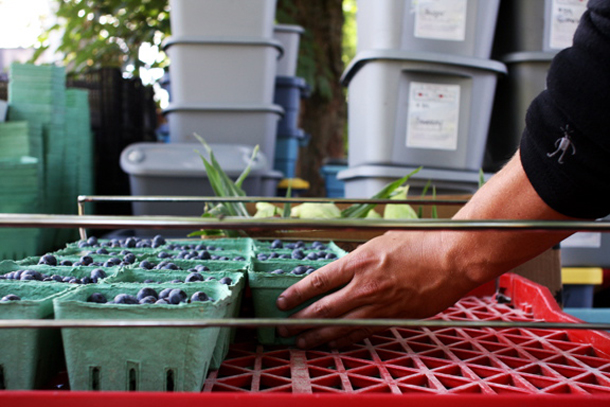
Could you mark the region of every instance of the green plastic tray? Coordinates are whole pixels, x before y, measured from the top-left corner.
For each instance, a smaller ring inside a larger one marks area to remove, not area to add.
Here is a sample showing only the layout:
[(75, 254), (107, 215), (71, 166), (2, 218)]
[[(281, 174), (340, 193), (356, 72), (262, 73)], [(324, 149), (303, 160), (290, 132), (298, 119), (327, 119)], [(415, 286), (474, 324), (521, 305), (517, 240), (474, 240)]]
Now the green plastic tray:
[[(206, 377), (220, 328), (135, 328), (124, 327), (120, 328), (62, 328), (62, 335), (71, 390), (158, 391), (200, 391)], [(142, 288), (143, 284), (118, 284), (102, 284), (81, 286), (73, 292), (54, 299), (55, 315), (57, 319), (122, 319), (149, 319), (153, 320), (182, 319), (221, 318), (226, 314), (231, 292), (225, 285), (205, 283), (177, 284), (161, 284), (155, 287), (160, 290), (167, 287), (181, 288), (190, 296), (196, 291), (204, 291), (216, 301), (175, 305), (165, 305), (151, 304), (143, 305), (99, 304), (86, 302), (87, 297), (94, 292), (102, 293), (109, 299), (120, 293), (135, 294)]]
[[(86, 276), (90, 276), (92, 270), (96, 268), (102, 269), (106, 273), (107, 277), (103, 279), (98, 280), (99, 283), (111, 278), (119, 271), (119, 267), (107, 268), (109, 267), (69, 266), (60, 266), (38, 265), (23, 266), (14, 261), (7, 260), (0, 262), (0, 276), (13, 271), (31, 269), (50, 276), (55, 274), (62, 276), (72, 276), (80, 279)], [(67, 284), (53, 281), (47, 282), (27, 281), (23, 283), (65, 284)], [(13, 282), (17, 282), (14, 280), (2, 280), (0, 281)]]
[[(125, 269), (118, 272), (116, 275), (105, 280), (106, 283), (142, 283), (147, 280), (152, 280), (156, 282), (166, 283), (176, 279), (184, 280), (188, 273), (183, 271), (161, 270)], [(239, 316), (243, 292), (246, 284), (246, 277), (245, 270), (224, 270), (220, 271), (210, 271), (201, 273), (204, 278), (211, 276), (216, 277), (218, 281), (223, 277), (230, 277), (233, 283), (227, 286), (231, 292), (231, 296), (225, 317), (235, 318)], [(235, 335), (235, 328), (221, 327), (218, 338), (210, 366), (210, 370), (217, 370), (228, 353), (230, 343), (232, 342)]]
[[(57, 372), (62, 361), (62, 352), (60, 331), (56, 329), (0, 329), (0, 388), (12, 390), (22, 389), (29, 390), (35, 389), (47, 383), (50, 378)], [(50, 285), (0, 282), (0, 298), (12, 293), (20, 297), (22, 301), (0, 302), (0, 319), (40, 319), (53, 318), (53, 298), (74, 288), (67, 285)]]
[[(278, 269), (283, 269), (288, 272), (298, 265), (314, 266), (317, 269), (332, 261), (326, 260), (309, 261), (293, 260), (262, 261), (254, 260), (248, 272), (248, 280), (252, 295), (255, 317), (260, 318), (286, 318), (316, 301), (321, 297), (316, 297), (310, 300), (298, 307), (288, 312), (279, 310), (276, 306), (276, 301), (278, 297), (284, 290), (302, 279), (304, 275), (294, 275), (289, 273), (280, 275), (272, 274), (269, 272)], [(294, 345), (296, 338), (284, 338), (277, 336), (275, 327), (257, 327), (257, 334), (258, 340), (261, 344), (272, 345)]]

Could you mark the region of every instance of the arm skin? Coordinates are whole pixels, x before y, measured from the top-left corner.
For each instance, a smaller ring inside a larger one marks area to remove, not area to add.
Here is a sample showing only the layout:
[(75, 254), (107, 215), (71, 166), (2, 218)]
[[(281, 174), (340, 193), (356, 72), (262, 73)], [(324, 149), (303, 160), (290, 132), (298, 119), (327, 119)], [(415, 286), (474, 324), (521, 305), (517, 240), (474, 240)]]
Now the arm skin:
[[(289, 310), (306, 300), (344, 285), (342, 289), (323, 297), (308, 307), (294, 314), (294, 318), (425, 318), (433, 316), (450, 306), (473, 289), (534, 257), (569, 236), (572, 232), (519, 231), (390, 231), (365, 243), (349, 254), (309, 275), (283, 292), (278, 298), (277, 305), (280, 310)], [(522, 167), (518, 152), (506, 166), (488, 181), (453, 218), (462, 220), (493, 219), (564, 220), (571, 219), (555, 211), (545, 204), (532, 187)], [(296, 345), (301, 348), (310, 348), (326, 343), (332, 347), (343, 347), (370, 336), (374, 331), (365, 327), (318, 327), (303, 331), (303, 328), (280, 326), (277, 332), (282, 336), (298, 335)]]

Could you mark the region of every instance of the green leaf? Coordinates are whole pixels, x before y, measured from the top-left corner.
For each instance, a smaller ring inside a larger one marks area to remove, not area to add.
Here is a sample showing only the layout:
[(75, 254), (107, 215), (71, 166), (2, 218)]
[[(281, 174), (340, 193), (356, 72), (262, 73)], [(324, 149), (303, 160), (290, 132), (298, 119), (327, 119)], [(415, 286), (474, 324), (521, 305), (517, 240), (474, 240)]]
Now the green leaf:
[[(425, 185), (422, 191), (421, 198), (425, 198), (425, 196), (431, 184), (431, 180), (429, 179)], [(418, 218), (423, 218), (423, 206), (420, 205), (418, 208)]]
[(478, 187), (479, 189), (484, 185), (485, 181), (484, 177), (484, 173), (482, 169), (480, 169), (479, 172), (479, 178)]
[[(409, 180), (409, 178), (421, 170), (421, 166), (410, 173), (403, 177), (386, 185), (383, 189), (373, 196), (371, 199), (387, 199), (396, 189)], [(355, 204), (341, 211), (341, 218), (361, 218), (366, 216), (369, 210), (370, 210), (376, 206), (376, 204)]]
[[(291, 214), (291, 204), (288, 202), (286, 202), (283, 207), (283, 211), (282, 216), (284, 218), (290, 218)], [(291, 179), (288, 184), (288, 187), (286, 193), (286, 198), (287, 198), (291, 197), (292, 181)]]

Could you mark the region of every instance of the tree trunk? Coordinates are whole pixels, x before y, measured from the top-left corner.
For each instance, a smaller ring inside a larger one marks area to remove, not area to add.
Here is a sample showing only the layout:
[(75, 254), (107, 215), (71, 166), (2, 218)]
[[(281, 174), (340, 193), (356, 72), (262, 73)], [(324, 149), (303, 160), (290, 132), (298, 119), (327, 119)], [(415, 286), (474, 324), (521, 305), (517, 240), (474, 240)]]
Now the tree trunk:
[(296, 24), (306, 29), (301, 39), (297, 75), (304, 78), (311, 88), (311, 94), (309, 98), (302, 100), (301, 107), (300, 127), (311, 136), (308, 146), (300, 148), (297, 176), (308, 181), (311, 185), (306, 195), (316, 197), (325, 196), (324, 182), (319, 171), (326, 158), (343, 158), (345, 154), (345, 136), (347, 112), (345, 90), (340, 83), (340, 77), (344, 69), (342, 58), (342, 46), (344, 17), (341, 0), (278, 0), (277, 19), (280, 24)]

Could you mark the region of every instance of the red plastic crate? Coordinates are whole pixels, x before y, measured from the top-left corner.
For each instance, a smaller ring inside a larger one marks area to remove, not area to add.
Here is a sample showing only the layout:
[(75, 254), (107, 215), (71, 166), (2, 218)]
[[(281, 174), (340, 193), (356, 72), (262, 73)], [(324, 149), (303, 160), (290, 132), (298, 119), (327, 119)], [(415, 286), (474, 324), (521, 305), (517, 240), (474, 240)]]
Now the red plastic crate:
[[(393, 328), (342, 351), (321, 348), (307, 351), (292, 348), (264, 347), (255, 343), (235, 344), (220, 369), (210, 373), (202, 393), (130, 393), (110, 392), (96, 393), (60, 391), (0, 392), (0, 405), (37, 406), (44, 402), (45, 407), (81, 405), (86, 398), (88, 405), (136, 406), (166, 404), (208, 405), (215, 402), (230, 405), (301, 406), (326, 406), (349, 405), (353, 407), (382, 405), (470, 406), (548, 406), (587, 401), (588, 406), (610, 405), (610, 336), (604, 332), (576, 330), (505, 328)], [(510, 303), (499, 303), (494, 296), (495, 286), (490, 284), (474, 292), (434, 318), (444, 320), (582, 322), (577, 319), (562, 313), (547, 289), (518, 276), (507, 274), (500, 279), (500, 291), (510, 299)]]

